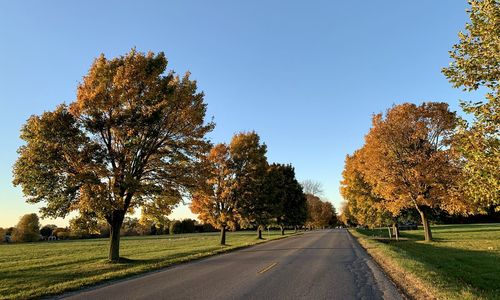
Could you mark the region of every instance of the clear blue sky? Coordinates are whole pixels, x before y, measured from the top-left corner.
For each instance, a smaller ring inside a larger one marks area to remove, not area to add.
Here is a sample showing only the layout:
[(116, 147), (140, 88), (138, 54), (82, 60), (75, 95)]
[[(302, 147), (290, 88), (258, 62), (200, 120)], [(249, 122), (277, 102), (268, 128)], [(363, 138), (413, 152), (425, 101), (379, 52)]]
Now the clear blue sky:
[[(470, 95), (454, 90), (439, 70), (450, 62), (448, 53), (467, 20), (466, 0), (379, 1), (199, 1), (6, 1), (0, 2), (0, 114), (1, 137), (0, 158), (0, 226), (13, 226), (22, 214), (37, 211), (37, 206), (25, 203), (20, 189), (12, 186), (11, 168), (17, 156), (16, 150), (21, 144), (19, 129), (30, 115), (53, 109), (59, 103), (73, 101), (77, 85), (95, 57), (102, 53), (109, 57), (126, 53), (134, 46), (140, 51), (164, 51), (169, 60), (169, 68), (181, 74), (189, 70), (205, 93), (209, 117), (214, 116), (217, 126), (211, 136), (214, 142), (229, 141), (234, 133), (244, 130), (256, 130), (268, 147), (269, 162), (292, 163), (300, 180), (313, 179), (322, 182), (325, 188), (325, 196), (338, 208), (341, 199), (338, 189), (345, 156), (362, 145), (364, 135), (369, 128), (372, 114), (383, 111), (396, 102), (447, 101), (454, 110), (459, 110), (458, 99), (470, 99)], [(188, 216), (187, 209), (176, 210), (175, 218)]]

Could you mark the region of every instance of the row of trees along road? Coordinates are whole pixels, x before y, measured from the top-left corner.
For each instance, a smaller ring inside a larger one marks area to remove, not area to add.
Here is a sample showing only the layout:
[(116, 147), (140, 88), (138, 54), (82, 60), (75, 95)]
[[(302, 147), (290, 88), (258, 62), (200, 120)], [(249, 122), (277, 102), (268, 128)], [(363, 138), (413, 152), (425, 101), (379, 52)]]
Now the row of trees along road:
[(120, 232), (126, 215), (142, 207), (141, 222), (166, 225), (166, 217), (177, 203), (193, 195), (192, 209), (200, 214), (200, 218), (222, 230), (221, 243), (225, 242), (225, 229), (234, 227), (237, 222), (246, 226), (257, 226), (260, 238), (262, 227), (274, 220), (281, 226), (301, 225), (305, 220), (306, 202), (302, 191), (295, 178), (294, 169), (289, 165), (267, 164), (266, 146), (260, 143), (258, 135), (254, 132), (237, 134), (229, 145), (220, 144), (213, 147), (205, 135), (214, 129), (214, 122), (205, 123), (206, 109), (203, 93), (198, 92), (196, 82), (191, 80), (188, 72), (181, 78), (172, 71), (166, 72), (167, 60), (163, 53), (141, 53), (133, 49), (126, 55), (110, 59), (102, 55), (95, 60), (77, 88), (76, 100), (68, 105), (62, 104), (53, 111), (31, 116), (21, 129), (21, 137), (26, 143), (18, 149), (19, 156), (13, 168), (14, 185), (20, 185), (28, 203), (46, 203), (41, 210), (42, 217), (65, 217), (72, 211), (78, 211), (83, 219), (74, 222), (87, 222), (89, 215), (109, 223), (110, 233), (109, 261), (119, 262)]
[(273, 221), (280, 226), (283, 235), (285, 226), (299, 226), (304, 224), (307, 214), (307, 208), (306, 199), (301, 187), (295, 177), (294, 169), (291, 165), (273, 164), (269, 165), (266, 156), (266, 145), (260, 143), (260, 137), (254, 132), (236, 134), (228, 145), (222, 143), (214, 146), (205, 160), (207, 179), (203, 187), (193, 195), (190, 207), (193, 213), (197, 213), (199, 219), (212, 225), (221, 231), (221, 245), (226, 243), (226, 229), (235, 229), (237, 225), (257, 228), (258, 238), (262, 239), (262, 228)]
[(500, 103), (499, 99), (500, 65), (500, 2), (493, 0), (471, 1), (470, 17), (472, 22), (466, 25), (466, 32), (459, 34), (460, 41), (450, 53), (453, 61), (443, 72), (454, 86), (470, 91), (484, 88), (488, 91), (484, 101), (473, 103), (461, 102), (465, 112), (473, 113), (474, 118), (471, 124), (449, 111), (447, 104), (434, 102), (418, 105), (407, 103), (395, 105), (384, 114), (378, 114), (373, 117), (372, 126), (365, 138), (364, 146), (346, 158), (341, 185), (341, 192), (347, 202), (341, 215), (346, 223), (350, 220), (363, 225), (397, 223), (398, 219), (416, 209), (424, 227), (426, 241), (432, 240), (428, 216), (435, 209), (455, 214), (469, 214), (482, 213), (492, 208), (499, 210), (500, 201)]

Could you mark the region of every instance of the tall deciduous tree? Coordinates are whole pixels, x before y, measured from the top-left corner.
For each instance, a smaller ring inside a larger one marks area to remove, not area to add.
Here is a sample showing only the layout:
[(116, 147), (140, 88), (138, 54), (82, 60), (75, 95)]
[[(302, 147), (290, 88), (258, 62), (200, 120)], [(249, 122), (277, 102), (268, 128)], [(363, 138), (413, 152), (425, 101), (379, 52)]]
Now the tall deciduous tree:
[(467, 204), (457, 191), (457, 182), (460, 177), (461, 167), (455, 153), (450, 146), (450, 141), (457, 123), (457, 118), (455, 113), (449, 111), (447, 103), (436, 103), (430, 102), (418, 106), (408, 103), (397, 105), (388, 110), (385, 116), (381, 114), (374, 116), (372, 127), (366, 137), (365, 150), (366, 163), (363, 172), (364, 177), (372, 186), (376, 194), (385, 199), (385, 208), (396, 215), (405, 208), (414, 207), (420, 214), (425, 234), (425, 241), (431, 241), (432, 237), (428, 219), (429, 209), (437, 207), (450, 212), (463, 212), (469, 209)]
[(166, 73), (167, 61), (163, 53), (155, 54), (150, 52), (145, 54), (133, 50), (126, 55), (109, 60), (103, 55), (96, 59), (78, 87), (77, 99), (68, 106), (62, 105), (55, 110), (38, 116), (32, 116), (22, 128), (20, 137), (27, 143), (19, 148), (19, 157), (14, 166), (14, 185), (21, 185), (29, 203), (45, 202), (46, 206), (41, 209), (44, 216), (63, 217), (73, 210), (93, 211), (100, 217), (106, 219), (110, 226), (110, 242), (109, 259), (115, 262), (119, 260), (119, 232), (126, 214), (134, 208), (153, 203), (161, 203), (173, 197), (178, 201), (197, 186), (200, 180), (198, 173), (198, 163), (211, 146), (204, 136), (214, 127), (212, 123), (205, 124), (206, 105), (203, 100), (203, 94), (198, 92), (195, 81), (190, 80), (188, 73), (181, 79), (172, 72)]
[(13, 232), (12, 236), (12, 240), (16, 242), (29, 242), (38, 241), (40, 238), (40, 225), (38, 216), (34, 213), (30, 214), (26, 214), (21, 217)]
[(237, 210), (240, 214), (242, 218), (242, 223), (246, 226), (253, 226), (257, 227), (258, 238), (262, 239), (262, 227), (267, 224), (272, 216), (272, 204), (263, 192), (266, 172), (268, 165), (266, 155), (267, 149), (266, 145), (260, 143), (260, 138), (256, 132), (244, 132), (234, 135), (229, 146), (229, 150), (234, 170), (235, 182), (234, 192), (237, 199)]
[(307, 203), (305, 195), (302, 190), (302, 186), (298, 182), (295, 177), (295, 171), (292, 165), (272, 164), (267, 171), (265, 188), (264, 191), (269, 199), (268, 201), (273, 204), (273, 216), (281, 229), (281, 234), (284, 235), (285, 226), (300, 226), (305, 223), (307, 216)]
[(461, 103), (464, 110), (474, 115), (474, 122), (470, 125), (464, 122), (462, 129), (456, 140), (458, 148), (465, 159), (465, 171), (466, 177), (462, 184), (465, 189), (465, 193), (476, 202), (484, 206), (495, 206), (499, 207), (500, 203), (500, 52), (500, 2), (496, 0), (473, 0), (469, 2), (471, 6), (469, 11), (470, 21), (465, 27), (465, 32), (459, 32), (459, 43), (455, 45), (450, 53), (452, 60), (449, 67), (442, 69), (445, 75), (455, 87), (469, 91), (476, 90), (482, 87), (488, 90), (485, 101), (480, 101), (475, 103), (465, 102)]
[(192, 212), (198, 214), (198, 218), (202, 221), (211, 225), (220, 230), (220, 245), (226, 244), (226, 230), (235, 228), (240, 219), (240, 215), (237, 211), (237, 199), (235, 196), (235, 171), (230, 154), (229, 147), (224, 144), (218, 144), (212, 148), (207, 158), (207, 178), (205, 187), (194, 194), (190, 206)]

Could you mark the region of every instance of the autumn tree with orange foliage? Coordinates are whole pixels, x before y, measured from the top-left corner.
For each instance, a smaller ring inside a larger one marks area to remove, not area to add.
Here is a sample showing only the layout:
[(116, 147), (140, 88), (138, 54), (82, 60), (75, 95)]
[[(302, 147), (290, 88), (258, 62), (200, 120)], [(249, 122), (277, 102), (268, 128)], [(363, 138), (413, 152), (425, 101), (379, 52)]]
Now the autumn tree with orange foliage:
[(30, 117), (21, 130), (21, 138), (27, 143), (19, 148), (19, 157), (14, 166), (14, 185), (20, 185), (29, 203), (46, 203), (41, 210), (44, 216), (63, 217), (75, 210), (93, 212), (107, 221), (110, 227), (109, 261), (119, 262), (120, 231), (126, 214), (138, 207), (156, 204), (154, 208), (164, 208), (172, 203), (176, 203), (198, 187), (201, 177), (199, 165), (202, 157), (209, 151), (211, 145), (204, 136), (213, 129), (214, 124), (205, 122), (206, 106), (203, 93), (197, 91), (196, 82), (189, 79), (189, 72), (181, 78), (171, 71), (166, 74), (167, 60), (164, 54), (140, 53), (133, 49), (129, 54), (108, 60), (103, 54), (96, 59), (78, 87), (77, 99), (68, 106), (61, 105), (53, 111)]
[(389, 223), (395, 223), (391, 213), (384, 207), (384, 199), (375, 193), (371, 184), (367, 182), (361, 171), (366, 168), (363, 157), (364, 153), (364, 148), (362, 148), (347, 156), (345, 162), (345, 166), (342, 174), (343, 178), (341, 182), (340, 193), (346, 201), (342, 211), (344, 223), (354, 223), (358, 225), (373, 227), (377, 225), (389, 225)]
[(235, 196), (235, 174), (228, 146), (224, 144), (218, 144), (211, 149), (206, 161), (208, 172), (206, 183), (201, 190), (197, 191), (193, 196), (190, 208), (193, 213), (198, 214), (198, 219), (213, 226), (221, 231), (220, 238), (220, 244), (225, 246), (226, 240), (226, 229), (235, 229), (240, 217), (236, 209), (237, 199)]
[(373, 117), (372, 127), (365, 138), (364, 155), (365, 162), (362, 172), (366, 180), (373, 188), (374, 193), (383, 198), (384, 208), (396, 215), (403, 210), (412, 207), (416, 209), (420, 215), (424, 230), (426, 242), (432, 240), (431, 230), (429, 225), (428, 214), (432, 208), (439, 208), (451, 213), (464, 213), (471, 209), (468, 203), (460, 196), (458, 183), (461, 175), (461, 166), (459, 157), (450, 145), (457, 122), (456, 113), (448, 111), (448, 104), (442, 103), (429, 102), (418, 105), (407, 103), (394, 106), (387, 111), (385, 115), (378, 114)]

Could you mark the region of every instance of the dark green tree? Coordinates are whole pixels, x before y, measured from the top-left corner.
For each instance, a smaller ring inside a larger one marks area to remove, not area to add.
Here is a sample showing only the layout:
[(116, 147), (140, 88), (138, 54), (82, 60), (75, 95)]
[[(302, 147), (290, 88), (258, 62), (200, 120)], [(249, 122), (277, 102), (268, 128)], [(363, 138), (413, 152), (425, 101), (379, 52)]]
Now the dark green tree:
[(44, 237), (48, 237), (52, 235), (53, 230), (57, 228), (57, 226), (55, 225), (44, 225), (40, 230), (40, 234)]
[(169, 234), (171, 235), (178, 234), (182, 233), (182, 228), (181, 221), (176, 220), (172, 220), (169, 225)]
[(292, 226), (296, 227), (304, 224), (307, 217), (307, 201), (305, 195), (302, 191), (302, 187), (295, 177), (295, 171), (292, 165), (275, 164), (271, 164), (267, 172), (266, 179), (266, 187), (264, 191), (269, 199), (269, 203), (273, 206), (273, 216), (280, 227), (282, 236), (286, 226)]

